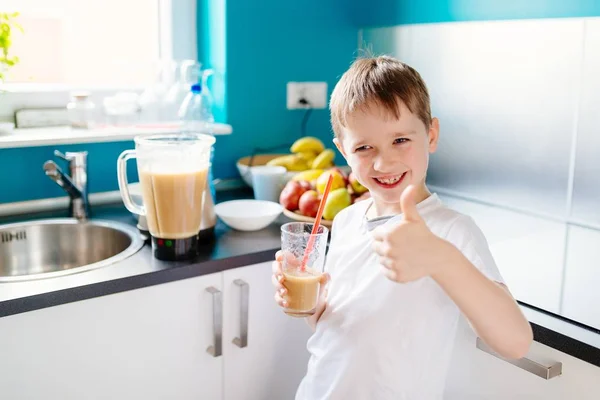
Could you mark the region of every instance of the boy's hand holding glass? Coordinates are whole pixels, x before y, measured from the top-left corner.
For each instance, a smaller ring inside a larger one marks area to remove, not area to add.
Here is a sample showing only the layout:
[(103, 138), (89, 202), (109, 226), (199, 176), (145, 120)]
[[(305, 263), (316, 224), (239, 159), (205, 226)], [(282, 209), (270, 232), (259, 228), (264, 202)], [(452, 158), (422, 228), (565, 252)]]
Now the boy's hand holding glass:
[[(283, 267), (284, 257), (286, 258), (285, 263), (291, 265), (300, 266), (301, 260), (297, 258), (290, 252), (285, 252), (280, 250), (276, 254), (276, 259), (272, 265), (273, 270), (272, 281), (276, 291), (274, 297), (277, 304), (286, 310), (289, 306), (288, 289), (285, 285), (285, 276), (283, 272)], [(326, 305), (327, 291), (326, 286), (330, 279), (330, 275), (327, 273), (323, 273), (320, 277), (320, 289), (318, 301), (313, 314), (309, 316), (309, 324), (313, 329), (317, 321), (325, 309)]]

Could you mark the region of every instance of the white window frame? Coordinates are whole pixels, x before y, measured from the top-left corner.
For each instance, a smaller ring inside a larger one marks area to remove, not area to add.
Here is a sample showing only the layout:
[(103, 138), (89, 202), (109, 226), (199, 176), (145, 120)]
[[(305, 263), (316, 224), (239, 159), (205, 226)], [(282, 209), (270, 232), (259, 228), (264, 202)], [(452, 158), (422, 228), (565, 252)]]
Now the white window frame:
[[(0, 110), (0, 120), (12, 120), (16, 108), (62, 107), (66, 105), (65, 99), (72, 90), (84, 89), (92, 91), (92, 97), (99, 100), (103, 97), (111, 95), (121, 90), (134, 91), (142, 91), (145, 87), (133, 85), (125, 86), (52, 84), (48, 83), (39, 84), (35, 83), (7, 83), (0, 86), (1, 93)], [(196, 0), (157, 0), (159, 4), (159, 57), (163, 59), (197, 59), (197, 39)]]

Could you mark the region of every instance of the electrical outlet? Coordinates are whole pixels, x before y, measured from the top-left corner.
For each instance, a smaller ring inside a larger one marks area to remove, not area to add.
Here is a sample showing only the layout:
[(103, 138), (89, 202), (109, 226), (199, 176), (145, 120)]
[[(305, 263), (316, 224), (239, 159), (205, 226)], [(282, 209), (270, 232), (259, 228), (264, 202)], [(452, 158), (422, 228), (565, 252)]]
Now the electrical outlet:
[[(287, 109), (304, 109), (308, 108), (319, 109), (323, 109), (327, 107), (327, 82), (287, 82)], [(305, 99), (310, 104), (302, 104), (299, 99)]]

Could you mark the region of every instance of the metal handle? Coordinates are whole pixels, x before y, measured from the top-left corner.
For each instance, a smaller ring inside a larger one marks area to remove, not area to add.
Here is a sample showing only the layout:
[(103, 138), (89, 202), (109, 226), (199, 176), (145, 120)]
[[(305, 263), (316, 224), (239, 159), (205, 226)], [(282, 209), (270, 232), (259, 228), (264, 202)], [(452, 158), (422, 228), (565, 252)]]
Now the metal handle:
[(222, 355), (222, 320), (223, 316), (222, 309), (222, 292), (214, 287), (211, 286), (206, 289), (212, 295), (213, 307), (213, 344), (207, 348), (207, 352), (214, 357), (218, 357)]
[(56, 164), (54, 161), (49, 160), (44, 163), (43, 167), (45, 174), (57, 183), (61, 187), (67, 192), (72, 199), (81, 198), (83, 194), (76, 186), (72, 180), (67, 176), (63, 172)]
[(509, 363), (534, 374), (544, 379), (549, 380), (562, 374), (562, 362), (555, 362), (550, 365), (545, 365), (525, 357), (517, 360), (507, 359), (494, 352), (483, 340), (478, 337), (476, 343), (477, 348), (485, 352)]
[(240, 301), (240, 336), (233, 339), (234, 344), (241, 348), (247, 347), (248, 337), (249, 294), (249, 284), (241, 279), (236, 279), (233, 283), (240, 287), (241, 292)]

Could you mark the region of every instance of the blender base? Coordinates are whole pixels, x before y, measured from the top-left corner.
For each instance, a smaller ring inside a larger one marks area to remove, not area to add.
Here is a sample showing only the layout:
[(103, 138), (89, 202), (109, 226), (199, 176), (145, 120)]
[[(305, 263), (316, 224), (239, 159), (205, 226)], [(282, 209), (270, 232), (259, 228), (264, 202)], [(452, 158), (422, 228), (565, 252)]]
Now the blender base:
[(197, 235), (189, 238), (177, 239), (157, 238), (151, 237), (153, 254), (156, 259), (167, 261), (178, 261), (194, 259), (197, 255), (198, 239)]

